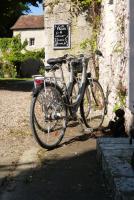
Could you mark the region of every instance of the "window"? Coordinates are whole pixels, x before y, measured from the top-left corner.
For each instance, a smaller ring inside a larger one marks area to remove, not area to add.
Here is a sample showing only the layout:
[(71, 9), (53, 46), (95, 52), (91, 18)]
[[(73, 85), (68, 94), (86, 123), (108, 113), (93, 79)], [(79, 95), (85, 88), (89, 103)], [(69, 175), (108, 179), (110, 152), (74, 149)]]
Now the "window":
[(29, 41), (29, 46), (31, 46), (35, 45), (35, 38), (30, 38)]

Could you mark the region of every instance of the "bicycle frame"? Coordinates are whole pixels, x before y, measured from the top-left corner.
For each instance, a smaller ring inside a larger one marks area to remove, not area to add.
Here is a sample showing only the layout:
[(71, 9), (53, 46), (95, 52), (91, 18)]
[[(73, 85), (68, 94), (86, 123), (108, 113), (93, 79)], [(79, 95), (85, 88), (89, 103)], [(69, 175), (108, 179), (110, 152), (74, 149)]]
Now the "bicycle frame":
[(87, 65), (85, 61), (85, 58), (82, 58), (82, 68), (83, 66), (81, 78), (80, 85), (78, 92), (77, 98), (75, 103), (73, 104), (75, 105), (71, 105), (69, 98), (71, 96), (74, 84), (75, 79), (74, 81), (75, 74), (74, 76), (74, 71), (71, 61), (70, 64), (70, 80), (67, 87), (65, 93), (66, 93), (65, 97), (66, 96), (67, 103), (69, 106), (68, 105), (70, 115), (73, 117), (75, 117), (76, 112), (77, 112), (81, 102), (84, 96), (85, 90), (87, 79)]
[[(72, 93), (75, 79), (75, 73), (73, 68), (72, 61), (70, 61), (70, 72), (69, 81), (67, 85), (66, 85), (63, 72), (62, 65), (60, 65), (58, 66), (61, 72), (61, 82), (63, 83), (64, 93), (64, 97), (66, 98), (66, 102), (69, 112), (69, 113), (72, 118), (76, 116), (76, 112), (77, 112), (81, 102), (84, 96), (86, 86), (88, 78), (87, 70), (87, 66), (86, 59), (90, 60), (88, 59), (90, 58), (84, 58), (83, 56), (82, 61), (82, 71), (80, 85), (78, 92), (77, 98), (75, 103), (72, 105), (70, 101), (70, 97)], [(53, 82), (58, 85), (58, 79), (56, 78), (55, 71), (51, 71), (53, 75), (53, 77), (44, 77), (39, 75), (35, 76), (32, 77), (34, 77), (34, 81), (35, 89), (38, 85), (38, 81), (41, 80), (39, 83), (39, 85), (42, 84), (43, 78), (44, 80), (44, 88), (47, 81)]]

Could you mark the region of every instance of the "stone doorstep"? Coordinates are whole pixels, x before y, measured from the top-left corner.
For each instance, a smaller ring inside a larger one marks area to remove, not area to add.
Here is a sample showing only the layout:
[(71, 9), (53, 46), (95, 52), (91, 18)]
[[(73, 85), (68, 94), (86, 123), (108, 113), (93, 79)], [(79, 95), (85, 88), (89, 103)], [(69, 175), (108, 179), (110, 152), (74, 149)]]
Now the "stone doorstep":
[(119, 178), (115, 178), (114, 183), (115, 181), (115, 200), (120, 200), (120, 198), (122, 198), (121, 200), (134, 200), (134, 178), (125, 177), (121, 177)]
[[(104, 138), (100, 138), (96, 141), (100, 144), (102, 143), (103, 144), (114, 144), (112, 143), (117, 144), (129, 144), (129, 138), (120, 138), (106, 137), (102, 137)], [(134, 146), (134, 139), (133, 142), (132, 146)]]
[(130, 164), (131, 157), (134, 150), (134, 144), (130, 145), (128, 143), (128, 138), (99, 138), (97, 141), (97, 153), (99, 162), (103, 171), (104, 176), (109, 189), (112, 190), (113, 194), (115, 200), (134, 200), (134, 172)]

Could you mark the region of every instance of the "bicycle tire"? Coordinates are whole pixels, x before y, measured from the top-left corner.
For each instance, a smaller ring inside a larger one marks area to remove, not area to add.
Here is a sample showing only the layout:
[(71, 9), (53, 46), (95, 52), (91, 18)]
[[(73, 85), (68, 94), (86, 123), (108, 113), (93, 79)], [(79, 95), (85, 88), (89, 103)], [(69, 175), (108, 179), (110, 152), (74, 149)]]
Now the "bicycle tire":
[[(30, 112), (30, 121), (32, 132), (33, 135), (38, 144), (42, 147), (48, 149), (52, 149), (56, 147), (61, 141), (65, 133), (67, 121), (67, 110), (65, 105), (64, 100), (62, 97), (62, 92), (61, 88), (57, 85), (53, 83), (47, 82), (44, 88), (44, 86), (39, 87), (37, 93), (36, 91), (36, 95), (33, 96), (31, 103)], [(62, 121), (60, 125), (60, 120)], [(56, 115), (57, 114), (56, 118), (54, 115)]]
[[(41, 126), (41, 125), (37, 119), (35, 115), (34, 118), (34, 119), (37, 126), (41, 131), (47, 131), (47, 129)], [(38, 86), (38, 89), (37, 87), (34, 95), (35, 95), (35, 96), (39, 94), (40, 91), (41, 93), (42, 88), (43, 90), (44, 84), (40, 84), (42, 85)], [(47, 85), (48, 87), (48, 82)]]
[(92, 78), (92, 82), (88, 81), (86, 86), (85, 91), (84, 97), (81, 103), (80, 108), (81, 116), (86, 127), (94, 130), (98, 130), (101, 126), (104, 120), (104, 118), (106, 110), (106, 106), (104, 93), (102, 88), (100, 84), (97, 80), (93, 79)]

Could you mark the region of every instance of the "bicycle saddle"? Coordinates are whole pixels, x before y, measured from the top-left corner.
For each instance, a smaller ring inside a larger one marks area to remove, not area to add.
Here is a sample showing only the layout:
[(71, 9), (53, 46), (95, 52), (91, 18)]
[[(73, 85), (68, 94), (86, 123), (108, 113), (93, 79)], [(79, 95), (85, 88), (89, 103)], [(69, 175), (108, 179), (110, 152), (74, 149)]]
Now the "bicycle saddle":
[(48, 64), (53, 65), (58, 64), (62, 64), (66, 62), (64, 55), (63, 57), (53, 58), (48, 59), (47, 62)]
[(49, 66), (45, 66), (45, 70), (47, 71), (54, 70), (52, 71), (59, 69), (58, 65), (47, 65)]

